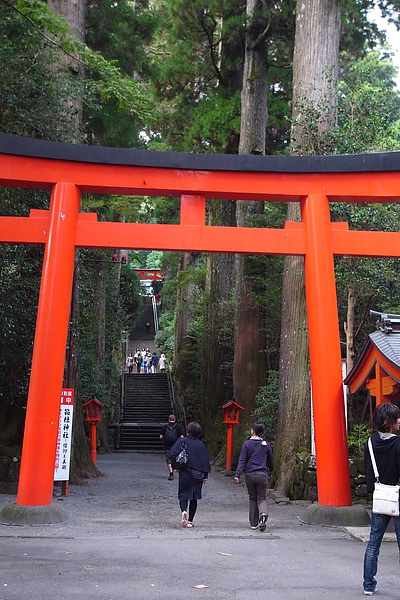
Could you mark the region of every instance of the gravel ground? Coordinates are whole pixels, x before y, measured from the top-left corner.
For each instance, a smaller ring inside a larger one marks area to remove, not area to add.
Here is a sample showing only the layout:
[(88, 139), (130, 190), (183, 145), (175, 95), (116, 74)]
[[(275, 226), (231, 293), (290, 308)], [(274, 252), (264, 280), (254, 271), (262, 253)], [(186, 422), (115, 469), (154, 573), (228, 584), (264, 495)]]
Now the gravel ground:
[[(178, 474), (173, 481), (168, 481), (168, 472), (163, 454), (127, 453), (116, 453), (98, 456), (97, 466), (104, 476), (96, 479), (89, 479), (84, 486), (69, 486), (68, 496), (62, 496), (60, 487), (54, 487), (53, 502), (61, 502), (68, 515), (67, 523), (55, 525), (34, 526), (35, 535), (48, 535), (51, 528), (51, 535), (87, 537), (101, 535), (136, 535), (141, 532), (161, 531), (165, 532), (174, 531), (180, 526), (180, 511), (177, 498)], [(205, 530), (210, 531), (217, 529), (231, 530), (237, 534), (248, 531), (247, 513), (248, 509), (248, 497), (243, 483), (237, 485), (220, 470), (213, 470), (208, 481), (203, 487), (203, 499), (199, 501), (195, 524)], [(32, 526), (12, 526), (0, 525), (0, 535), (25, 535), (32, 531)], [(0, 509), (7, 504), (15, 502), (15, 495), (0, 494)], [(285, 513), (291, 512), (296, 520), (301, 513), (304, 506), (285, 506)]]
[[(186, 600), (202, 596), (203, 600), (260, 600), (322, 600), (356, 600), (362, 597), (362, 564), (365, 544), (344, 528), (304, 525), (301, 520), (305, 503), (288, 503), (271, 493), (270, 516), (266, 532), (250, 530), (248, 522), (248, 497), (243, 484), (237, 485), (221, 471), (214, 469), (204, 487), (193, 529), (181, 528), (177, 495), (177, 478), (168, 482), (168, 473), (163, 454), (114, 453), (98, 457), (98, 466), (104, 476), (87, 482), (85, 486), (70, 486), (68, 497), (60, 497), (60, 488), (55, 488), (53, 501), (62, 503), (68, 515), (67, 523), (44, 526), (0, 526), (0, 600), (53, 600), (58, 597), (65, 600)], [(382, 544), (379, 571), (379, 598), (390, 600), (398, 597), (398, 559), (397, 544)], [(15, 501), (15, 495), (0, 494), (0, 508)]]

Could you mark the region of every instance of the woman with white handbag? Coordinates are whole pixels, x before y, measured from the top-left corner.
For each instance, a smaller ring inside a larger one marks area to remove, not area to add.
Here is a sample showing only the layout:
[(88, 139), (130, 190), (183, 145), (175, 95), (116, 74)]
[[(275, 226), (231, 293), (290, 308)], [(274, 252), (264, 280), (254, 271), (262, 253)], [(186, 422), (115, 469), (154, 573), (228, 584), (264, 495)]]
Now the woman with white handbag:
[[(378, 405), (374, 414), (374, 432), (364, 446), (364, 461), (367, 484), (367, 491), (373, 493), (376, 482), (390, 486), (394, 489), (400, 483), (400, 437), (398, 433), (400, 426), (400, 412), (398, 407), (391, 403)], [(370, 538), (365, 552), (364, 563), (363, 590), (365, 595), (373, 595), (377, 588), (377, 581), (375, 577), (378, 566), (378, 558), (383, 537), (391, 518), (393, 519), (400, 553), (400, 517), (398, 511), (392, 511), (390, 515), (374, 511), (374, 506), (378, 511), (382, 509), (375, 507), (375, 497), (372, 512)]]

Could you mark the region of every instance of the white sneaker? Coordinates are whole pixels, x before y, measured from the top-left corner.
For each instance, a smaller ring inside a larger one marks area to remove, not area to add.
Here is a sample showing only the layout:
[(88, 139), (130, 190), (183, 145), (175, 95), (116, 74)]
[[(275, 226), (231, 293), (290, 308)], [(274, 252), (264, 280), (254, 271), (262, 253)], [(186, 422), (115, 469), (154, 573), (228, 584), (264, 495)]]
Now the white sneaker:
[(187, 511), (183, 511), (182, 513), (181, 522), (182, 527), (186, 527), (188, 522), (188, 515)]
[(372, 596), (377, 590), (377, 584), (376, 584), (374, 589), (373, 591), (367, 590), (363, 589), (364, 595)]

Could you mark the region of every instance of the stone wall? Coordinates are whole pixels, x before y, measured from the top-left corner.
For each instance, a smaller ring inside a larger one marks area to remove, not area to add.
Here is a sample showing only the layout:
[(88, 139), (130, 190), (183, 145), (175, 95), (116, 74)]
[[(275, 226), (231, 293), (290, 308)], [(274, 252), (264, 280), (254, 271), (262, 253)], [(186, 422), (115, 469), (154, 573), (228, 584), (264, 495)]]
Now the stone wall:
[(19, 476), (20, 459), (19, 456), (8, 456), (0, 455), (0, 493), (15, 493)]
[[(317, 491), (316, 461), (315, 457), (307, 452), (301, 452), (296, 455), (296, 462), (289, 491), (289, 498), (292, 500), (306, 500), (316, 502), (318, 497)], [(366, 485), (366, 480), (364, 472), (364, 464), (362, 458), (351, 458), (349, 461), (353, 502), (359, 504), (367, 504), (371, 499), (371, 495), (367, 494)]]

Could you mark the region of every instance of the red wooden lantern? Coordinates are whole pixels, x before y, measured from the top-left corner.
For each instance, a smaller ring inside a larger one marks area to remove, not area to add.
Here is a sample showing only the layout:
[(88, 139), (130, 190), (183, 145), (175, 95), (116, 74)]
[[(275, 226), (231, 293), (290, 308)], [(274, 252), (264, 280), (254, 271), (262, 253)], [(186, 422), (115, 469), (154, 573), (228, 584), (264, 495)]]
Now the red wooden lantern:
[(97, 424), (101, 419), (101, 410), (104, 404), (99, 401), (93, 396), (90, 400), (82, 405), (85, 409), (86, 415), (86, 420), (90, 425), (90, 454), (94, 464), (96, 465), (97, 461), (97, 452), (96, 447), (97, 435), (96, 428)]
[(223, 423), (228, 425), (227, 438), (226, 461), (226, 470), (229, 471), (231, 470), (232, 461), (233, 445), (233, 427), (239, 423), (239, 415), (240, 411), (245, 409), (234, 400), (233, 400), (222, 406), (223, 412)]
[(104, 404), (99, 401), (93, 396), (90, 400), (82, 405), (85, 409), (86, 415), (86, 419), (90, 424), (99, 422), (101, 419), (101, 409), (103, 408)]
[(239, 411), (245, 408), (241, 406), (234, 400), (233, 400), (222, 406), (224, 419), (222, 423), (230, 425), (235, 425), (239, 423)]

